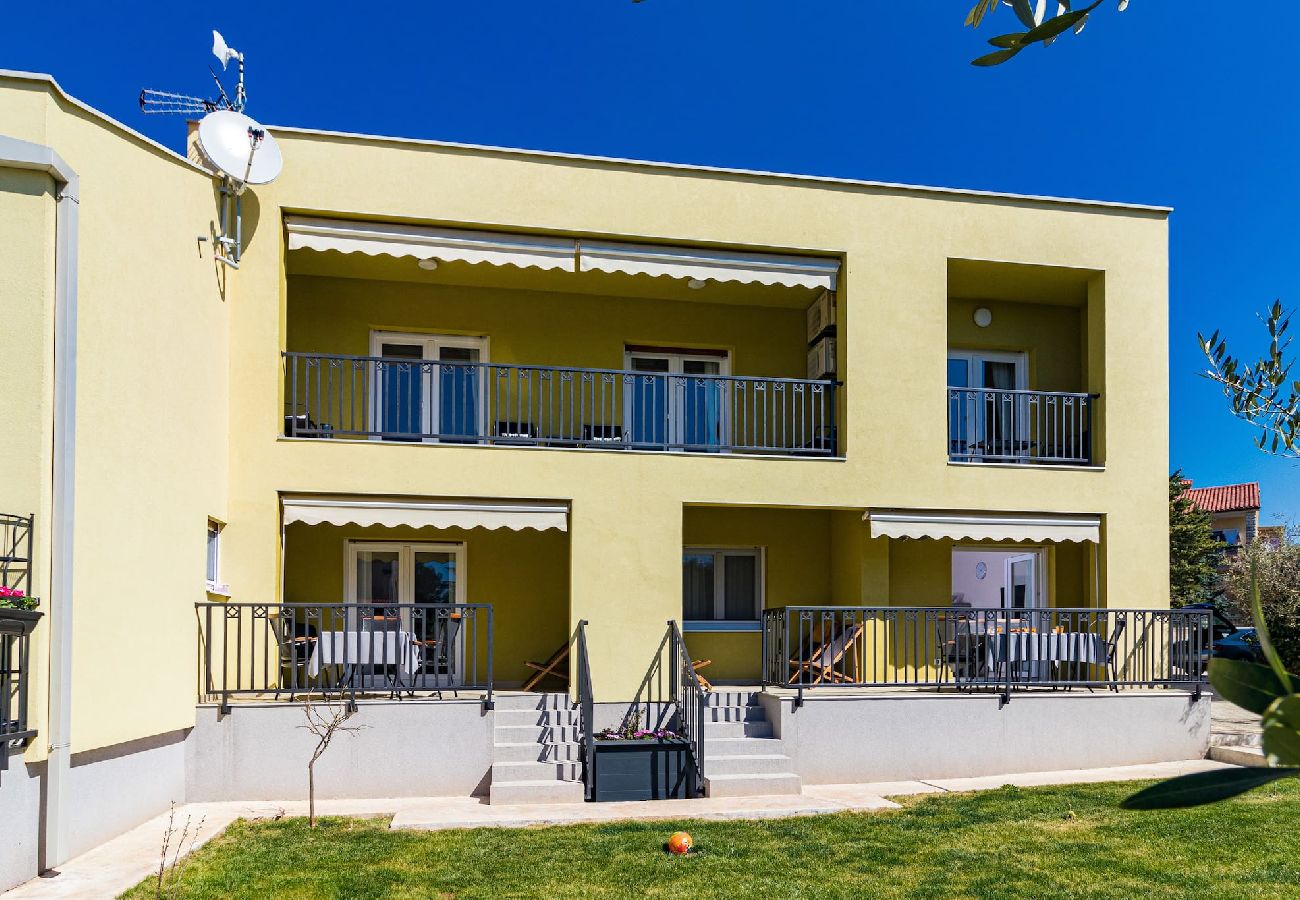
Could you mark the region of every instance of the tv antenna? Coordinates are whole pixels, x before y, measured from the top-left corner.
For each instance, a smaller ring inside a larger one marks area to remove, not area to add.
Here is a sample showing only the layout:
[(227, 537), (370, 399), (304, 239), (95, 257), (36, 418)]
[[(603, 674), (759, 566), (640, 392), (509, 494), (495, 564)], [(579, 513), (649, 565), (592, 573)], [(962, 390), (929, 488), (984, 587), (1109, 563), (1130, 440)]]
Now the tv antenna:
[(139, 99), (141, 110), (148, 114), (203, 114), (197, 129), (197, 148), (220, 182), (221, 197), (219, 223), (213, 230), (216, 261), (238, 269), (242, 249), (242, 220), (241, 197), (248, 185), (268, 184), (278, 176), (282, 168), (282, 156), (277, 143), (264, 127), (243, 112), (247, 99), (244, 83), (244, 55), (228, 46), (220, 33), (214, 30), (212, 51), (225, 69), (232, 60), (238, 63), (238, 80), (232, 101), (215, 70), (209, 67), (217, 90), (217, 99), (206, 99), (188, 95), (149, 89), (142, 90)]
[(218, 95), (214, 98), (203, 98), (191, 95), (152, 89), (143, 89), (139, 96), (139, 106), (145, 114), (203, 114), (220, 110), (243, 112), (247, 99), (244, 81), (244, 55), (227, 45), (222, 35), (213, 29), (213, 53), (221, 63), (224, 72), (231, 61), (237, 62), (237, 82), (234, 99), (230, 98), (219, 76), (212, 67), (208, 67)]

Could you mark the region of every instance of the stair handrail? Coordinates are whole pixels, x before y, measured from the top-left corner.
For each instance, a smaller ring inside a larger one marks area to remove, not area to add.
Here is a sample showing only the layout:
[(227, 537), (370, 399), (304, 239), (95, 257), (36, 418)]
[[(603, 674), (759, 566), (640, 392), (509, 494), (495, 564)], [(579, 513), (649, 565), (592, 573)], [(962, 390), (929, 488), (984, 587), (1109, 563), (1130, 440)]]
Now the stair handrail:
[(678, 676), (671, 681), (674, 689), (672, 699), (676, 708), (677, 717), (682, 734), (691, 743), (698, 789), (703, 790), (705, 770), (705, 755), (704, 728), (706, 704), (705, 691), (686, 648), (683, 636), (676, 620), (669, 620), (668, 625), (671, 659)]
[(585, 630), (588, 620), (579, 620), (576, 633), (577, 665), (577, 697), (580, 709), (580, 735), (583, 760), (583, 769), (584, 799), (591, 799), (593, 785), (595, 743), (594, 732), (594, 702)]

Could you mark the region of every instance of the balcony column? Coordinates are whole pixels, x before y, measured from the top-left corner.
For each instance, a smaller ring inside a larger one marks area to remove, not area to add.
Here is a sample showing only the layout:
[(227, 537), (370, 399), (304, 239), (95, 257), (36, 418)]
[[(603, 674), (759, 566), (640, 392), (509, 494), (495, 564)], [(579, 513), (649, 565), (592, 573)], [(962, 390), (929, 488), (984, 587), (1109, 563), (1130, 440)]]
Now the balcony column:
[[(609, 489), (574, 498), (571, 513), (571, 576), (570, 631), (583, 619), (588, 620), (587, 635), (594, 698), (599, 702), (628, 702), (635, 697), (670, 619), (680, 619), (682, 603), (682, 502), (605, 484)], [(570, 676), (576, 680), (576, 658)]]

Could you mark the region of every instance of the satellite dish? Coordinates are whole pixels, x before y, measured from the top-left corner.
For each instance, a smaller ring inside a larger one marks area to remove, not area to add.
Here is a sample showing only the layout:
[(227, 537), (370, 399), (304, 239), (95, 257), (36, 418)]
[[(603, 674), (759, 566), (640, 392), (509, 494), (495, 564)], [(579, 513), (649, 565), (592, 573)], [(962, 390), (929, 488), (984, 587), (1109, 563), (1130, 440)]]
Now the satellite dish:
[(231, 110), (219, 110), (207, 114), (198, 124), (198, 145), (204, 155), (216, 170), (241, 185), (270, 183), (281, 173), (283, 162), (281, 152), (274, 138), (254, 120), (242, 113)]

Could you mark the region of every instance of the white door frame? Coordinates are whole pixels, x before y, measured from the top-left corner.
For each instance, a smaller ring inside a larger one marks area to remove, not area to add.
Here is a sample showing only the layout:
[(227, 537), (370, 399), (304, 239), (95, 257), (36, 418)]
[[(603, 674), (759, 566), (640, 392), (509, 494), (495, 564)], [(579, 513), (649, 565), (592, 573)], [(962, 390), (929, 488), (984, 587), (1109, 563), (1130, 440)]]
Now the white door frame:
[(1044, 555), (1042, 549), (1035, 549), (1005, 559), (1003, 576), (1005, 609), (1015, 609), (1012, 605), (1013, 567), (1016, 563), (1030, 562), (1030, 580), (1025, 609), (1038, 609), (1043, 607), (1042, 572)]
[[(386, 343), (420, 345), (423, 362), (438, 364), (441, 348), (450, 347), (479, 350), (479, 363), (490, 363), (490, 340), (488, 336), (442, 334), (391, 331), (372, 329), (370, 333), (370, 356), (383, 357), (382, 346)], [(435, 374), (428, 382), (428, 396), (423, 391), (424, 383), (422, 379), (420, 423), (422, 431), (427, 435), (435, 432), (435, 426), (440, 420), (440, 381)], [(372, 378), (371, 430), (379, 431), (383, 407), (383, 378)], [(477, 429), (480, 439), (487, 434), (486, 420), (489, 378), (485, 375), (480, 379), (477, 418)], [(424, 442), (437, 443), (439, 439), (426, 437)]]
[[(687, 375), (683, 370), (685, 362), (715, 362), (720, 367), (716, 377), (731, 375), (731, 351), (714, 353), (706, 352), (693, 353), (676, 350), (634, 350), (624, 347), (624, 370), (633, 371), (632, 362), (634, 358), (662, 360), (668, 362), (668, 371), (663, 375), (707, 378), (712, 376), (700, 375)], [(667, 441), (671, 444), (682, 442), (684, 424), (680, 398), (677, 391), (668, 389), (665, 398), (668, 423)], [(719, 413), (719, 437), (722, 447), (730, 444), (730, 428), (729, 405), (723, 398)], [(631, 386), (625, 393), (624, 414), (624, 430), (630, 440), (632, 421), (632, 404), (628, 402)], [(669, 381), (667, 385), (670, 389), (673, 383)]]
[[(988, 388), (983, 382), (983, 362), (1011, 363), (1014, 367), (1015, 379), (1014, 390), (1020, 391), (1027, 390), (1028, 367), (1027, 352), (1021, 351), (961, 350), (949, 348), (947, 361), (959, 360), (966, 361), (967, 373), (965, 389), (980, 390)], [(970, 403), (966, 411), (966, 438), (975, 438), (966, 442), (973, 445), (987, 440), (986, 407), (982, 402)], [(1028, 441), (1029, 423), (1026, 415), (1022, 412), (1017, 403), (1015, 440), (1022, 442)], [(968, 458), (972, 461), (980, 461), (983, 457), (975, 455)]]
[[(357, 556), (359, 552), (374, 551), (394, 551), (398, 553), (398, 604), (415, 604), (414, 592), (415, 556), (416, 552), (442, 552), (454, 555), (456, 574), (452, 605), (466, 604), (466, 547), (464, 543), (452, 542), (392, 541), (344, 540), (344, 600), (350, 604), (359, 604), (356, 587)], [(456, 645), (451, 655), (456, 661), (452, 684), (459, 684), (463, 676), (463, 651), (464, 629), (457, 631)], [(401, 610), (401, 626), (411, 631), (410, 610)]]

